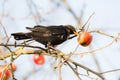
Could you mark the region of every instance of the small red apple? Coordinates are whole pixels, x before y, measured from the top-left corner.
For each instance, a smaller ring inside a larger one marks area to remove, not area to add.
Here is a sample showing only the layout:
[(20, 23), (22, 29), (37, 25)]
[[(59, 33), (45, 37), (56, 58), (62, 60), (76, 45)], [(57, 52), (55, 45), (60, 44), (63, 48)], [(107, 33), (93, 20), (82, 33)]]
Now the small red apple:
[[(16, 71), (16, 67), (17, 68), (15, 64), (12, 64), (12, 70), (15, 71)], [(11, 66), (9, 65), (10, 70), (11, 68)]]
[(92, 35), (88, 32), (81, 32), (77, 40), (78, 40), (78, 43), (83, 46), (87, 46), (91, 43), (92, 39)]
[[(0, 65), (0, 80), (1, 80), (1, 78), (4, 80), (8, 80), (10, 78), (11, 74), (11, 66), (9, 65)], [(12, 64), (12, 70), (15, 71), (16, 71), (16, 65), (14, 64)]]
[(3, 66), (0, 66), (0, 80), (2, 79), (3, 80), (8, 80), (9, 79), (11, 75), (11, 71), (9, 69), (5, 69), (5, 66), (1, 65)]
[(6, 77), (9, 78), (11, 75), (11, 71), (9, 70), (5, 70), (5, 72), (4, 72)]
[(0, 79), (2, 75), (2, 71), (0, 71)]
[(33, 56), (33, 60), (35, 64), (40, 65), (44, 64), (45, 60), (44, 56), (41, 54), (34, 54)]

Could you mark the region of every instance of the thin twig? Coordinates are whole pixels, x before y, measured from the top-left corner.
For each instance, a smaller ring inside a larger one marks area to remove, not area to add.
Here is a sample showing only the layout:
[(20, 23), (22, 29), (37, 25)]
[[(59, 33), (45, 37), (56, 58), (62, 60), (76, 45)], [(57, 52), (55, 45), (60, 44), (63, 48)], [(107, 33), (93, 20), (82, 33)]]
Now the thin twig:
[(89, 17), (85, 24), (83, 25), (82, 29), (83, 31), (86, 25), (89, 21), (91, 18), (95, 13), (92, 13)]
[(65, 5), (67, 9), (73, 16), (77, 21), (78, 19), (78, 18), (71, 8), (70, 7), (70, 6), (67, 2), (67, 0), (62, 0)]
[(111, 70), (99, 73), (100, 74), (102, 74), (100, 75), (108, 73), (113, 72), (120, 71), (120, 69), (114, 69), (116, 70)]
[[(91, 55), (92, 53), (92, 58), (93, 58), (95, 63), (99, 73), (100, 72), (102, 71), (102, 70), (98, 60), (96, 55), (92, 52)], [(89, 46), (89, 49), (92, 50), (92, 46)]]
[(5, 28), (1, 22), (0, 23), (0, 24), (2, 27), (6, 36), (6, 37), (8, 41), (8, 37), (7, 32)]
[(12, 79), (15, 80), (16, 80), (15, 75), (14, 77), (14, 72), (12, 66), (12, 62), (11, 60), (10, 66), (12, 75)]
[(103, 32), (99, 30), (91, 30), (93, 31), (88, 31), (92, 33), (93, 32), (98, 33), (102, 35), (108, 36), (109, 37), (114, 38), (116, 37), (109, 34)]
[[(62, 79), (61, 67), (63, 66), (59, 65), (58, 68), (58, 70), (59, 80), (63, 80)], [(58, 62), (60, 65), (61, 62), (61, 57), (58, 57)]]
[(66, 62), (68, 65), (72, 70), (75, 74), (77, 76), (78, 80), (82, 80), (81, 79), (79, 76), (78, 72), (71, 66), (69, 62), (66, 61)]
[[(24, 46), (25, 47), (36, 48), (41, 49), (45, 51), (47, 50), (43, 48), (38, 46), (34, 46), (21, 44), (15, 44), (17, 45), (11, 44), (7, 44), (7, 46), (11, 46), (16, 47), (14, 46), (19, 47)], [(6, 46), (6, 44), (1, 43), (0, 46)]]

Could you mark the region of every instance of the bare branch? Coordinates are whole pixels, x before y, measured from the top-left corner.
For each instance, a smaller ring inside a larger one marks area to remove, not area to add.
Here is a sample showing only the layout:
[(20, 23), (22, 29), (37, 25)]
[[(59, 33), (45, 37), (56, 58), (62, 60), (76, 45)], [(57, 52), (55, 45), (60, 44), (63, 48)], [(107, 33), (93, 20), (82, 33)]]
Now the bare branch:
[(69, 59), (68, 61), (74, 64), (75, 65), (80, 67), (96, 75), (102, 79), (103, 80), (104, 80), (104, 77), (102, 76), (98, 73), (90, 69), (85, 66), (82, 65), (78, 63), (73, 61), (74, 60)]

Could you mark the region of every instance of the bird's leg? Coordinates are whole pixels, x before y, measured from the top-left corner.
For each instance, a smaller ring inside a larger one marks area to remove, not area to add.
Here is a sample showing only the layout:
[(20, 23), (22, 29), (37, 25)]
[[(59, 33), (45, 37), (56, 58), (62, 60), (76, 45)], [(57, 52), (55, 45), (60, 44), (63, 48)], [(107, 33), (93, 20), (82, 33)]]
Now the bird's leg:
[(50, 42), (48, 42), (47, 45), (47, 51), (50, 55), (51, 54), (50, 49)]

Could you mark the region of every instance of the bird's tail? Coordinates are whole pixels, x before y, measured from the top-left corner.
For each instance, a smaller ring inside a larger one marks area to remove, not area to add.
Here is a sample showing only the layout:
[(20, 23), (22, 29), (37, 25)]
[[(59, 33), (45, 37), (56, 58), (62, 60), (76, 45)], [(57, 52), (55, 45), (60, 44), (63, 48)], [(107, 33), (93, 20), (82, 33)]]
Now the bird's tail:
[(21, 33), (13, 33), (10, 35), (14, 36), (14, 39), (19, 40), (27, 39), (31, 39), (32, 37), (30, 33), (25, 33), (19, 32)]

